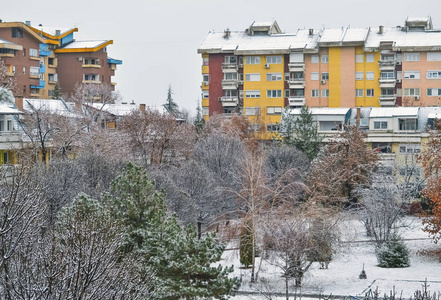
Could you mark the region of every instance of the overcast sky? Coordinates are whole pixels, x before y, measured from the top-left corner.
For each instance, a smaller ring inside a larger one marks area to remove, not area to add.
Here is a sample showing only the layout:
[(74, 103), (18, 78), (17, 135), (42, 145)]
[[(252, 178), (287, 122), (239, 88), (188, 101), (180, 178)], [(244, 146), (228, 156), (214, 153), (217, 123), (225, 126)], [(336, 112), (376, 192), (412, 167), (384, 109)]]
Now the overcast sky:
[(40, 24), (44, 26), (78, 27), (79, 31), (75, 34), (76, 40), (111, 39), (115, 42), (107, 48), (110, 57), (123, 60), (123, 64), (119, 66), (114, 79), (117, 83), (116, 89), (120, 92), (125, 101), (155, 105), (163, 104), (166, 98), (168, 85), (171, 84), (174, 94), (174, 98), (180, 107), (194, 112), (200, 98), (201, 72), (201, 59), (197, 49), (209, 31), (222, 31), (228, 28), (233, 31), (245, 30), (253, 21), (269, 21), (276, 20), (283, 32), (294, 32), (299, 28), (319, 28), (340, 27), (349, 25), (353, 28), (403, 25), (407, 16), (417, 17), (432, 16), (434, 28), (441, 28), (441, 0), (435, 0), (315, 0), (305, 1), (293, 0), (289, 1), (275, 0), (270, 1), (254, 0), (129, 0), (122, 1), (110, 0), (77, 0), (73, 1), (53, 0), (14, 0), (3, 4), (0, 11), (0, 18), (4, 21), (31, 21), (33, 26)]

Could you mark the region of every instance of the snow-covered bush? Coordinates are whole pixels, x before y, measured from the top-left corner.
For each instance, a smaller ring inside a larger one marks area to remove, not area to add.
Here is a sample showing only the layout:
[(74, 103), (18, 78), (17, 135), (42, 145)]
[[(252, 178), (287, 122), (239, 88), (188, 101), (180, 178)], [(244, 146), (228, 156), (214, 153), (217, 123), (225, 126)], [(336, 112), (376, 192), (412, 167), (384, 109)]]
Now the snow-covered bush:
[(386, 242), (377, 249), (377, 259), (380, 267), (389, 268), (400, 268), (409, 267), (410, 265), (409, 255), (409, 251), (402, 238), (394, 233), (390, 239), (390, 240)]

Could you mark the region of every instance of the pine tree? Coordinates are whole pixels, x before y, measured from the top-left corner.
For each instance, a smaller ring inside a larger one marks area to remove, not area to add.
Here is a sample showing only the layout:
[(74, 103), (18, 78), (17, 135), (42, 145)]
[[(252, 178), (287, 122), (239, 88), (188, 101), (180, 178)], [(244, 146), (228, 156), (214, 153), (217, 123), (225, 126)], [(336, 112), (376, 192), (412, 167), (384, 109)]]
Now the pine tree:
[(59, 83), (57, 82), (55, 85), (52, 96), (52, 99), (59, 99), (61, 95), (61, 91)]
[(168, 111), (170, 113), (176, 115), (179, 113), (178, 106), (176, 102), (174, 100), (172, 95), (174, 94), (172, 89), (171, 86), (172, 85), (169, 85), (167, 93), (167, 98), (166, 100), (165, 107)]
[(312, 115), (307, 106), (302, 106), (300, 114), (296, 119), (287, 108), (283, 113), (281, 130), (283, 137), (283, 141), (286, 145), (295, 147), (304, 153), (308, 158), (311, 161), (317, 156), (322, 139), (318, 134), (317, 126), (313, 122)]
[(234, 292), (238, 287), (239, 283), (236, 278), (229, 278), (232, 268), (213, 267), (212, 264), (219, 261), (224, 248), (215, 238), (214, 235), (208, 235), (199, 241), (195, 227), (181, 228), (175, 216), (167, 214), (167, 210), (164, 202), (165, 194), (156, 190), (154, 181), (149, 181), (146, 172), (139, 167), (129, 163), (123, 173), (113, 181), (110, 192), (105, 195), (105, 201), (113, 212), (113, 216), (122, 221), (125, 226), (126, 236), (125, 251), (135, 251), (144, 256), (142, 269), (155, 271), (155, 289), (152, 294), (153, 299), (178, 299), (182, 297), (189, 299), (214, 297), (219, 299), (223, 299)]
[(246, 268), (247, 268), (253, 264), (253, 236), (252, 223), (251, 221), (247, 221), (242, 227), (240, 237), (240, 248), (239, 246), (240, 254), (240, 263)]
[(202, 110), (199, 102), (198, 100), (198, 104), (196, 110), (197, 113), (196, 116), (194, 123), (194, 124), (196, 128), (196, 132), (199, 133), (201, 132), (205, 123), (205, 120), (202, 115)]
[(402, 268), (410, 266), (409, 255), (409, 251), (403, 241), (397, 234), (393, 234), (389, 241), (385, 242), (377, 251), (377, 259), (380, 267), (389, 268)]

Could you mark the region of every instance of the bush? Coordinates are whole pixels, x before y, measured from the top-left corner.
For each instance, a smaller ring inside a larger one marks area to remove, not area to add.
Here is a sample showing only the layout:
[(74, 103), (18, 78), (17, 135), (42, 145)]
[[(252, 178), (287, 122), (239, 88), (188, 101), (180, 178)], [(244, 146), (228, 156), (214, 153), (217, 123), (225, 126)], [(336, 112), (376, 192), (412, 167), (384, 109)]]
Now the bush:
[(401, 237), (400, 238), (397, 234), (393, 234), (390, 240), (385, 242), (383, 245), (378, 248), (377, 253), (377, 259), (380, 267), (389, 268), (402, 268), (410, 266), (409, 252)]

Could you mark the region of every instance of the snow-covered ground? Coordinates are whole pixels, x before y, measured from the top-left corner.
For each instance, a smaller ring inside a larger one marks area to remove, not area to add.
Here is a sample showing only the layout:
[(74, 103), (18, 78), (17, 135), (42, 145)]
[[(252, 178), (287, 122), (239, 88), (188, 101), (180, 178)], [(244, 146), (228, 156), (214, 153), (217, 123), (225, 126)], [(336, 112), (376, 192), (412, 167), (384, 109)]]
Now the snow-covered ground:
[[(404, 220), (406, 226), (401, 228), (400, 232), (411, 253), (411, 266), (407, 268), (381, 268), (377, 266), (374, 243), (368, 242), (363, 225), (355, 220), (348, 220), (342, 224), (342, 238), (343, 244), (339, 252), (329, 265), (329, 269), (320, 269), (318, 264), (314, 264), (311, 270), (306, 273), (301, 293), (305, 295), (350, 296), (364, 296), (369, 289), (373, 291), (378, 287), (381, 296), (385, 293), (389, 294), (390, 290), (394, 288), (398, 295), (402, 292), (402, 296), (406, 298), (412, 296), (417, 289), (421, 289), (423, 281), (427, 279), (430, 291), (441, 291), (441, 264), (436, 258), (420, 255), (419, 250), (439, 249), (440, 245), (435, 245), (421, 229), (421, 220), (410, 216)], [(263, 260), (260, 269), (259, 278), (263, 279), (267, 284), (250, 284), (250, 270), (240, 269), (238, 249), (224, 252), (222, 264), (235, 266), (235, 275), (242, 278), (241, 291), (266, 292), (270, 294), (284, 293), (285, 289), (284, 279), (280, 275), (280, 270)], [(265, 299), (264, 296), (252, 295), (239, 295), (231, 299)], [(367, 279), (359, 279), (359, 275), (362, 271), (363, 265), (367, 275)], [(261, 259), (257, 258), (257, 267)], [(280, 299), (274, 297), (270, 299)], [(294, 290), (291, 285), (290, 289)]]

